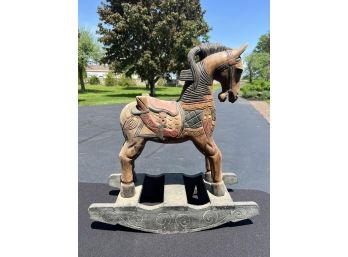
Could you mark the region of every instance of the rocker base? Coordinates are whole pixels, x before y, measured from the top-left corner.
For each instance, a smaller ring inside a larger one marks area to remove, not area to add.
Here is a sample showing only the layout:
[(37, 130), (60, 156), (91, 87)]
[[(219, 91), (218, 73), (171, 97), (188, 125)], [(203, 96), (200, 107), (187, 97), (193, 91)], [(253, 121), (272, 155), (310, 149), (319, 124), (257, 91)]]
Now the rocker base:
[[(147, 205), (140, 203), (140, 198), (144, 179), (147, 174), (138, 174), (135, 189), (134, 197), (126, 198), (119, 194), (115, 203), (95, 203), (90, 206), (88, 210), (91, 219), (97, 221), (109, 224), (119, 224), (123, 226), (143, 231), (165, 234), (184, 233), (193, 232), (213, 228), (229, 222), (236, 222), (254, 217), (259, 214), (259, 208), (256, 202), (233, 202), (233, 201), (223, 182), (222, 187), (224, 191), (224, 196), (215, 196), (209, 191), (211, 187), (211, 183), (204, 181), (206, 188), (206, 193), (209, 199), (208, 203), (201, 205), (188, 204), (183, 174), (178, 173), (174, 174), (166, 173), (165, 176), (163, 203), (155, 205)], [(196, 176), (202, 177), (202, 173)]]

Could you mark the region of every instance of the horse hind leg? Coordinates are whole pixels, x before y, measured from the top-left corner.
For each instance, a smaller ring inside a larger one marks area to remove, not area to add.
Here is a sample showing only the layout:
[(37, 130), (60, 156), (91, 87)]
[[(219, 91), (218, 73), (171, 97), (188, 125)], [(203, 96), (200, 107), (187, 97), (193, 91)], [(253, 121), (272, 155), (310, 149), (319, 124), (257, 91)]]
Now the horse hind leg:
[[(217, 196), (223, 196), (225, 193), (225, 188), (224, 183), (222, 180), (221, 160), (222, 160), (221, 152), (214, 142), (212, 147), (210, 151), (209, 149), (207, 152), (207, 157), (210, 163), (212, 172), (212, 176), (211, 189), (213, 194)], [(209, 143), (207, 148), (211, 147), (210, 146)]]
[(122, 197), (128, 198), (134, 196), (135, 192), (135, 188), (134, 179), (135, 179), (134, 172), (134, 162), (138, 156), (139, 156), (145, 145), (145, 139), (140, 137), (138, 138), (134, 138), (126, 140), (123, 145), (119, 154), (119, 158), (121, 163), (122, 172), (121, 173), (121, 188), (120, 192)]
[(209, 158), (206, 155), (205, 157), (206, 171), (204, 175), (204, 177), (205, 181), (209, 182), (213, 182), (211, 167)]

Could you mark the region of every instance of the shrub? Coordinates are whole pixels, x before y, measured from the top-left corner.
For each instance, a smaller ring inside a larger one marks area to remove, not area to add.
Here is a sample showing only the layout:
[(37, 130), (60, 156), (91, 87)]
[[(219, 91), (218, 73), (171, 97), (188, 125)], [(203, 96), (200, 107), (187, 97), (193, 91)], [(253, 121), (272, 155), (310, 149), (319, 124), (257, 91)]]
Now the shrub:
[(270, 99), (270, 91), (264, 91), (263, 94), (263, 99)]
[(94, 75), (90, 77), (89, 80), (89, 84), (93, 85), (97, 85), (100, 84), (100, 81), (98, 77)]
[(265, 90), (269, 91), (270, 89), (270, 82), (268, 81), (262, 81), (260, 84), (262, 89)]
[(105, 86), (115, 86), (116, 84), (116, 80), (114, 74), (112, 72), (108, 72), (107, 74), (104, 82)]
[(126, 77), (123, 73), (117, 81), (117, 84), (122, 87), (129, 87), (136, 86), (136, 83), (131, 78), (127, 77)]
[(246, 98), (257, 98), (257, 96), (258, 92), (256, 91), (249, 91), (244, 89), (243, 91), (242, 89), (243, 97)]
[(162, 87), (166, 85), (166, 80), (162, 78), (158, 79), (158, 80), (156, 84), (157, 86), (161, 86)]
[(265, 100), (270, 98), (270, 82), (268, 81), (254, 81), (252, 84), (248, 83), (240, 89), (244, 98), (249, 98), (256, 99)]

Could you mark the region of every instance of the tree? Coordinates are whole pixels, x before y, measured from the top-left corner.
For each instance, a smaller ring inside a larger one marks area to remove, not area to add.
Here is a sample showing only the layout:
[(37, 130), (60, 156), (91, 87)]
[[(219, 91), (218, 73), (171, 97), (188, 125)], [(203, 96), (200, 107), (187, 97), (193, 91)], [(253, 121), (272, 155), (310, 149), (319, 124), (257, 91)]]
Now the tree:
[(254, 78), (255, 79), (260, 79), (264, 80), (269, 81), (270, 77), (270, 55), (271, 54), (262, 52), (263, 53), (257, 53), (253, 52), (246, 56), (246, 67), (247, 65), (246, 74), (249, 78), (249, 82), (252, 83)]
[(270, 54), (265, 52), (261, 52), (259, 53), (254, 53), (253, 62), (254, 69), (256, 72), (256, 77), (263, 80), (269, 81), (270, 77)]
[(199, 0), (106, 0), (98, 9), (98, 13), (102, 22), (98, 24), (98, 33), (101, 35), (100, 40), (103, 44), (105, 48), (105, 56), (102, 61), (113, 65), (115, 72), (123, 72), (128, 76), (135, 73), (139, 75), (142, 80), (147, 82), (147, 84), (150, 88), (150, 95), (155, 96), (155, 83), (168, 72), (177, 73), (185, 67), (187, 54), (190, 49), (201, 42), (208, 40), (207, 32), (210, 30), (203, 18), (204, 11), (202, 11)]
[(99, 46), (89, 30), (85, 28), (81, 27), (78, 32), (78, 72), (79, 80), (81, 87), (81, 91), (84, 92), (86, 91), (84, 83), (84, 73), (85, 75), (87, 65), (89, 61), (95, 61), (95, 62), (99, 61), (99, 60), (101, 56), (101, 51), (100, 46)]
[(253, 82), (253, 78), (255, 75), (254, 67), (253, 64), (253, 60), (254, 56), (253, 53), (248, 54), (245, 58), (247, 67), (246, 71), (246, 75), (249, 79), (249, 83), (252, 83)]
[(254, 50), (254, 52), (259, 53), (270, 53), (270, 33), (268, 32), (260, 37), (258, 42)]
[(260, 79), (264, 80), (269, 81), (270, 77), (270, 33), (268, 32), (260, 37), (258, 42), (255, 48), (252, 53), (251, 53), (245, 57), (247, 69), (246, 68), (246, 73), (249, 79), (249, 82), (252, 83), (253, 79)]

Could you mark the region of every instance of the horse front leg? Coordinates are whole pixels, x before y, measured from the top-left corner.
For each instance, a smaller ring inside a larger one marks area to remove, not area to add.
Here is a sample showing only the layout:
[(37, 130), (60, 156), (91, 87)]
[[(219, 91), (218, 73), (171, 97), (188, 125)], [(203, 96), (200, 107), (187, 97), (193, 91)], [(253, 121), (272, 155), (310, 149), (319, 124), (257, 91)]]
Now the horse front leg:
[(125, 141), (123, 145), (119, 154), (119, 158), (121, 163), (122, 172), (121, 173), (121, 188), (120, 192), (122, 197), (128, 198), (134, 196), (135, 192), (134, 175), (133, 177), (134, 171), (134, 162), (138, 156), (139, 156), (145, 145), (145, 139), (140, 137), (138, 138), (133, 138), (130, 140)]
[(197, 137), (191, 139), (199, 151), (200, 151), (205, 155), (206, 159), (206, 167), (209, 167), (211, 171), (212, 182), (211, 185), (212, 193), (217, 196), (223, 196), (225, 193), (225, 189), (224, 184), (222, 180), (222, 174), (221, 165), (222, 157), (221, 152), (215, 143), (212, 137), (208, 137), (204, 135)]

